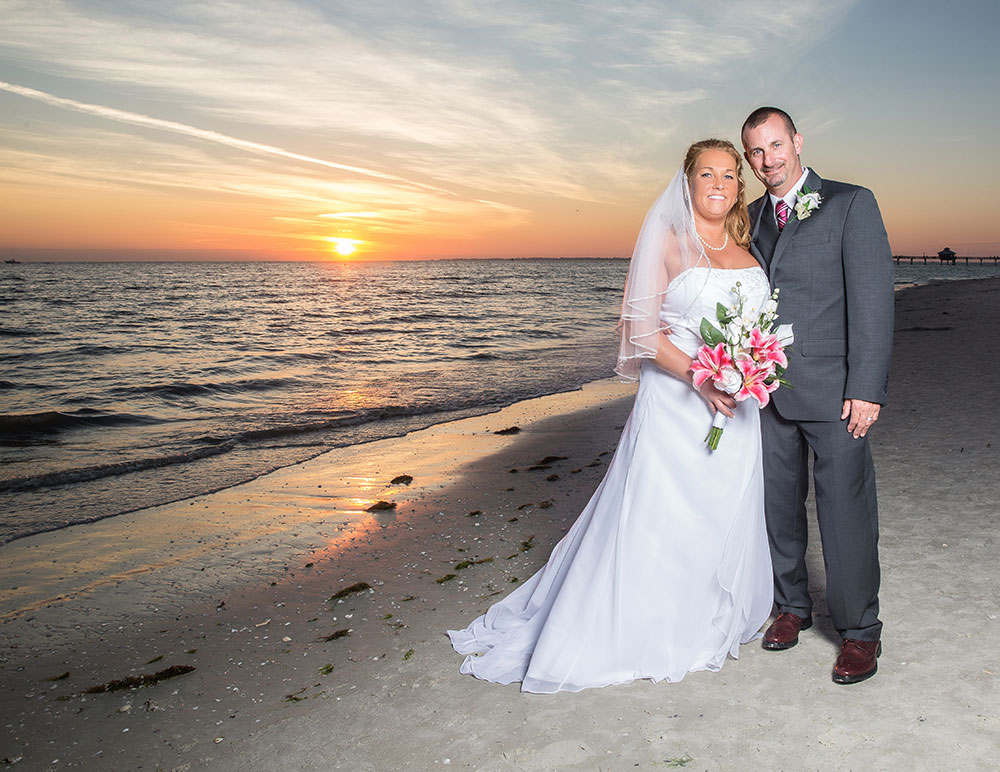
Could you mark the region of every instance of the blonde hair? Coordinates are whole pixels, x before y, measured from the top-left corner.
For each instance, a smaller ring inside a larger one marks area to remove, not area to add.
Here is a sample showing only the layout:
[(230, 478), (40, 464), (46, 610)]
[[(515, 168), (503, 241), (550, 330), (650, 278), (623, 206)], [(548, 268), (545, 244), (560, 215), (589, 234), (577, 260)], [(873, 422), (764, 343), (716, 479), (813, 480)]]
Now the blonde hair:
[(745, 184), (742, 172), (742, 157), (730, 141), (715, 139), (706, 139), (695, 143), (688, 148), (683, 165), (685, 175), (690, 179), (695, 169), (698, 158), (704, 150), (720, 150), (728, 153), (733, 159), (737, 170), (738, 186), (738, 193), (736, 202), (726, 216), (725, 227), (731, 239), (744, 249), (748, 248), (750, 243), (750, 222), (745, 199)]

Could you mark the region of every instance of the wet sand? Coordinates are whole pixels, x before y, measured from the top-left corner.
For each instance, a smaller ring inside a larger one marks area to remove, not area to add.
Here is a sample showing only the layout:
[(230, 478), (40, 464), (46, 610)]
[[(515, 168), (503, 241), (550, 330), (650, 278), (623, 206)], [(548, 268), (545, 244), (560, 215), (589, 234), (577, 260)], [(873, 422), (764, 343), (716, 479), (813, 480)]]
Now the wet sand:
[[(896, 351), (889, 406), (872, 435), (880, 488), (885, 649), (876, 678), (847, 688), (829, 681), (837, 644), (822, 600), (822, 560), (814, 531), (810, 556), (818, 623), (793, 650), (773, 654), (750, 643), (718, 673), (692, 673), (680, 685), (643, 683), (543, 697), (461, 676), (443, 630), (465, 625), (495, 598), (535, 571), (581, 509), (603, 474), (631, 404), (632, 387), (607, 381), (395, 439), (338, 450), (217, 494), (13, 542), (1, 548), (0, 617), (3, 621), (0, 757), (14, 769), (425, 770), (444, 767), (491, 770), (746, 769), (929, 769), (996, 770), (1000, 733), (998, 554), (997, 420), (991, 409), (1000, 362), (1000, 280), (911, 287), (897, 293)], [(85, 689), (174, 666), (195, 669), (151, 686), (87, 695)], [(380, 499), (397, 504), (394, 510), (364, 511)], [(328, 598), (359, 583), (369, 585), (336, 601)], [(412, 483), (389, 483), (405, 473)], [(520, 433), (494, 434), (515, 425)]]

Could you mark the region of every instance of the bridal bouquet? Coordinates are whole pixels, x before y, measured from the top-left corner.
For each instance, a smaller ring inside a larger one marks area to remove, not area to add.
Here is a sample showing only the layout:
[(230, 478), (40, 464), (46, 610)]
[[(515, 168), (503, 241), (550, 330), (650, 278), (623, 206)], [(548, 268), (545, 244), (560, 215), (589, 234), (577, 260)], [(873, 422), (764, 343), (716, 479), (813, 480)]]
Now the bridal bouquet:
[[(699, 349), (692, 365), (694, 387), (698, 390), (707, 380), (712, 380), (718, 389), (731, 394), (738, 403), (753, 397), (761, 408), (768, 404), (771, 394), (780, 384), (789, 385), (782, 377), (787, 366), (787, 358), (784, 349), (794, 341), (791, 324), (776, 326), (779, 289), (775, 289), (762, 308), (755, 308), (741, 289), (741, 282), (733, 288), (734, 302), (728, 307), (717, 303), (717, 326), (704, 317), (699, 328), (705, 344)], [(717, 411), (706, 441), (711, 450), (717, 449), (727, 417)]]

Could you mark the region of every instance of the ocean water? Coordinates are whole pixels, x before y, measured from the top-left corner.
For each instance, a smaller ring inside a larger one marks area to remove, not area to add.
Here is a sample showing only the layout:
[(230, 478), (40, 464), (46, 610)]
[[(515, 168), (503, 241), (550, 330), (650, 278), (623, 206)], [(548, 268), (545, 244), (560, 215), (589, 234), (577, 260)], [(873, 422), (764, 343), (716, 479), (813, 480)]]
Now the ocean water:
[(936, 259), (928, 259), (927, 264), (919, 262), (913, 263), (902, 262), (895, 265), (895, 284), (921, 283), (1000, 277), (1000, 263), (992, 262), (977, 262), (964, 263), (960, 261), (954, 265), (942, 264)]
[[(25, 535), (93, 520), (226, 487), (336, 447), (398, 435), (445, 420), (486, 412), (525, 398), (568, 390), (611, 374), (617, 345), (615, 328), (628, 261), (619, 259), (559, 260), (487, 260), (368, 263), (32, 263), (0, 266), (0, 543)], [(1000, 265), (898, 264), (897, 283), (1000, 276)]]
[(0, 265), (0, 541), (108, 516), (225, 487), (335, 447), (397, 435), (441, 421), (486, 412), (528, 397), (574, 389), (586, 382), (611, 375), (616, 351), (615, 329), (627, 264), (625, 260), (399, 261), (395, 263), (63, 263)]

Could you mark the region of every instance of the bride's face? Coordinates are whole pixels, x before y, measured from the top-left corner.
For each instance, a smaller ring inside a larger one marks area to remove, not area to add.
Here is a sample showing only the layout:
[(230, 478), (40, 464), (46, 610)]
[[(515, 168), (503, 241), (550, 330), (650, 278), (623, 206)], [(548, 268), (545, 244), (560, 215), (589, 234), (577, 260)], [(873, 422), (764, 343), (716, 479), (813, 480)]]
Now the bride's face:
[(733, 157), (723, 150), (707, 149), (698, 156), (689, 179), (693, 210), (696, 216), (706, 221), (716, 221), (724, 218), (737, 201), (738, 191), (738, 171)]

